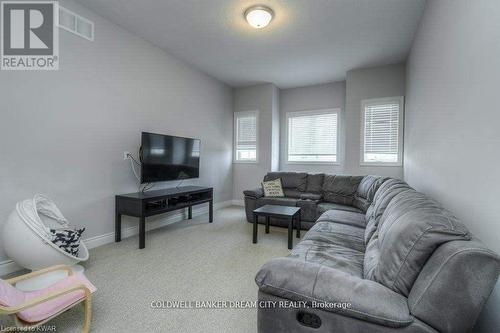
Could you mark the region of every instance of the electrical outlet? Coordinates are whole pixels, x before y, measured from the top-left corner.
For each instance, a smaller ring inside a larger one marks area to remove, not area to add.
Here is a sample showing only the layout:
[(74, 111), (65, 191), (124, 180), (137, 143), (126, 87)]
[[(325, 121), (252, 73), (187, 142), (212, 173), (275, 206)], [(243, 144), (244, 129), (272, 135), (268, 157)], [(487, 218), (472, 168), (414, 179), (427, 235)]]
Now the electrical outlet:
[(124, 159), (124, 160), (128, 160), (129, 159), (129, 155), (131, 155), (130, 152), (126, 151), (123, 153)]

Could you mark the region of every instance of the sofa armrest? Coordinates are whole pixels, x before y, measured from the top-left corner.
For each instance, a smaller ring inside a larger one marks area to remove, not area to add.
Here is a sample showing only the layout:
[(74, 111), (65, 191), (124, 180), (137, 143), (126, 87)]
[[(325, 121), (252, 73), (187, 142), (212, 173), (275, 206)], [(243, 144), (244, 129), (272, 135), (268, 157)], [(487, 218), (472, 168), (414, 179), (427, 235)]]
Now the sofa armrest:
[(500, 273), (500, 257), (487, 248), (477, 238), (470, 241), (450, 241), (437, 248), (429, 259), (420, 273), (411, 290), (408, 299), (409, 307), (412, 314), (441, 332), (470, 332), (486, 301), (494, 288)]
[(300, 199), (303, 200), (308, 200), (317, 201), (321, 200), (322, 196), (321, 194), (308, 193), (304, 193), (300, 195)]
[(263, 197), (264, 195), (262, 188), (258, 188), (251, 190), (247, 190), (243, 191), (244, 195), (250, 197), (257, 199)]
[[(260, 291), (294, 301), (306, 301), (311, 306), (321, 304), (328, 305), (321, 310), (338, 313), (342, 315), (390, 327), (404, 327), (410, 325), (414, 319), (409, 312), (407, 298), (373, 281), (360, 278), (330, 267), (289, 258), (276, 258), (267, 262), (258, 273), (255, 279)], [(348, 307), (335, 306), (335, 303), (340, 304), (348, 303)]]

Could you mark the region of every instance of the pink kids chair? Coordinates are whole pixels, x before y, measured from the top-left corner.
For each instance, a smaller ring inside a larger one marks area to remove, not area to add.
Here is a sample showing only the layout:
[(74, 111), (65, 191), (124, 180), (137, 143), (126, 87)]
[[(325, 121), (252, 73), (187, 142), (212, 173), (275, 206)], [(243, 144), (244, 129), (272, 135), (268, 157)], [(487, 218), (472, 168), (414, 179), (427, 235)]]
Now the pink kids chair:
[[(91, 315), (91, 302), (92, 294), (96, 289), (88, 279), (82, 274), (74, 274), (70, 267), (62, 265), (57, 265), (21, 276), (6, 280), (0, 280), (0, 314), (9, 315), (13, 316), (17, 328), (35, 328), (45, 323), (54, 318), (63, 312), (81, 303), (83, 304), (85, 316), (83, 328), (84, 333), (90, 332)], [(16, 283), (22, 281), (55, 271), (66, 271), (68, 276), (48, 287), (43, 289), (29, 292), (24, 292), (19, 290), (14, 287)], [(14, 327), (4, 328), (5, 331), (13, 331)]]

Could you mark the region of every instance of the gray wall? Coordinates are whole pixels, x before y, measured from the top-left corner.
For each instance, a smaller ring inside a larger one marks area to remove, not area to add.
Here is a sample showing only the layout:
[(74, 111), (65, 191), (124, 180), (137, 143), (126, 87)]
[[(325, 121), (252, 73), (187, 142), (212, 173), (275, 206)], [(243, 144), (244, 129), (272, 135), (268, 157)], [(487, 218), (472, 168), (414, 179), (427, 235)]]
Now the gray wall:
[(363, 69), (352, 70), (347, 73), (346, 88), (346, 106), (345, 121), (347, 125), (346, 138), (346, 150), (345, 169), (346, 173), (361, 175), (370, 174), (394, 177), (399, 178), (403, 178), (403, 167), (385, 166), (360, 166), (361, 136), (361, 101), (367, 99), (400, 96), (405, 96), (405, 66), (402, 64)]
[(280, 162), (280, 132), (281, 134), (280, 127), (280, 92), (278, 88), (274, 87), (274, 91), (272, 95), (273, 100), (272, 113), (272, 132), (271, 161), (271, 171), (278, 171)]
[[(498, 201), (500, 194), (500, 186), (497, 175), (500, 162), (499, 148), (500, 144), (498, 96), (500, 81), (500, 2), (496, 0), (480, 0), (476, 1), (462, 0), (429, 0), (411, 51), (407, 68), (405, 179), (418, 190), (428, 193), (458, 215), (469, 228), (496, 252), (500, 253)], [(498, 285), (479, 323), (478, 332), (500, 332), (500, 289)]]
[[(280, 170), (287, 171), (302, 171), (314, 173), (325, 173), (334, 174), (343, 173), (343, 157), (345, 137), (344, 132), (344, 126), (345, 96), (345, 81), (325, 84), (280, 90), (280, 144), (281, 148), (280, 155)], [(286, 113), (297, 111), (311, 111), (331, 108), (340, 108), (342, 112), (340, 117), (339, 152), (339, 165), (311, 164), (287, 164), (286, 147), (287, 143), (286, 132)]]
[(258, 163), (233, 163), (233, 195), (235, 200), (243, 200), (243, 190), (255, 188), (259, 186), (265, 174), (273, 169), (273, 165), (277, 166), (276, 159), (278, 155), (276, 143), (277, 143), (276, 134), (273, 135), (273, 128), (275, 132), (277, 128), (276, 122), (279, 103), (278, 102), (279, 90), (274, 84), (263, 84), (250, 87), (234, 89), (234, 112), (249, 111), (259, 111), (258, 142)]
[[(62, 211), (73, 224), (87, 226), (85, 238), (112, 232), (114, 224), (114, 194), (137, 191), (137, 184), (128, 162), (123, 160), (123, 151), (136, 151), (140, 143), (140, 131), (146, 131), (200, 138), (202, 142), (201, 178), (186, 183), (214, 186), (216, 202), (232, 199), (232, 89), (216, 80), (196, 70), (150, 44), (74, 3), (65, 1), (61, 4), (94, 21), (96, 25), (95, 42), (90, 42), (60, 29), (60, 70), (48, 72), (38, 71), (1, 71), (0, 76), (0, 156), (0, 222), (5, 220), (17, 201), (31, 197), (38, 192), (46, 194), (57, 202)], [(134, 220), (124, 219), (124, 227), (131, 226)], [(7, 259), (0, 249), (0, 261)], [(159, 186), (171, 186), (176, 183), (164, 184)]]

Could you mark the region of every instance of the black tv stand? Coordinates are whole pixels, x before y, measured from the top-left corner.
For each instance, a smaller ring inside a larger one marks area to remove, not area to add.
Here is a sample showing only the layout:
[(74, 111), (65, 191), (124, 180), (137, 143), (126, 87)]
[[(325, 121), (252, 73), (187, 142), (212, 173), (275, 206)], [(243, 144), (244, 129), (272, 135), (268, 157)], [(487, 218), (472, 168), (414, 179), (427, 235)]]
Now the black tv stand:
[(182, 187), (118, 195), (115, 198), (115, 242), (121, 242), (121, 216), (124, 215), (139, 217), (139, 249), (145, 248), (145, 227), (146, 217), (152, 216), (180, 209), (188, 208), (188, 219), (192, 219), (192, 206), (205, 203), (209, 203), (209, 223), (213, 223), (213, 188), (193, 186)]

